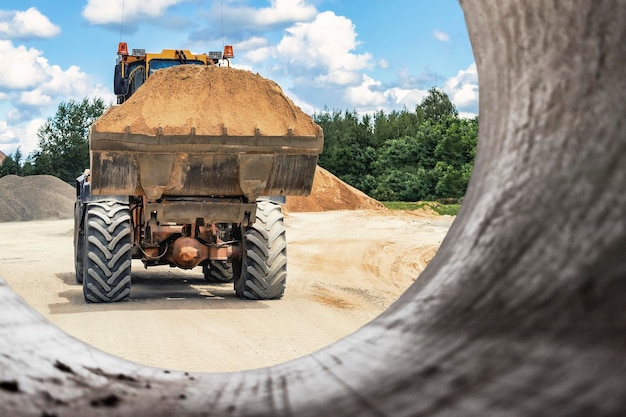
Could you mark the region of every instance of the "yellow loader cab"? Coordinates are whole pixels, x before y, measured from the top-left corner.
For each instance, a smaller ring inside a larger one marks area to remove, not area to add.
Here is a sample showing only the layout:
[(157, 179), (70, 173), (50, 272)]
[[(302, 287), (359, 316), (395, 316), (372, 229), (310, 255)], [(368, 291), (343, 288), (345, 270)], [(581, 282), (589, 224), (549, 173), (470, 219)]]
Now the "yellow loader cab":
[(144, 49), (133, 49), (129, 55), (127, 42), (120, 42), (118, 46), (118, 58), (115, 66), (114, 79), (114, 92), (117, 97), (117, 103), (121, 104), (131, 96), (155, 70), (183, 64), (202, 65), (220, 65), (223, 61), (230, 65), (229, 59), (234, 58), (232, 46), (226, 45), (223, 52), (217, 51), (212, 51), (207, 54), (194, 54), (187, 50), (179, 50), (165, 49), (158, 53), (146, 53)]

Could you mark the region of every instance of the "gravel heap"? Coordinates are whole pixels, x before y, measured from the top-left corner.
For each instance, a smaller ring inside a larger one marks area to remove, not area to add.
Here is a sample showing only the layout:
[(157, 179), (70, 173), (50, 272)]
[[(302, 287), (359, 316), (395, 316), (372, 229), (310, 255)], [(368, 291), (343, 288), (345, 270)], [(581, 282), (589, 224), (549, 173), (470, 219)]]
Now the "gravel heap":
[(72, 218), (75, 198), (75, 188), (55, 177), (46, 175), (20, 177), (13, 175), (9, 175), (0, 178), (0, 222), (7, 222)]
[(290, 127), (295, 136), (317, 135), (320, 129), (313, 120), (290, 100), (276, 83), (252, 72), (226, 67), (191, 65), (181, 65), (157, 71), (122, 105), (112, 107), (95, 122), (94, 127), (97, 132), (123, 133), (128, 125), (131, 133), (154, 135), (160, 126), (164, 135), (176, 135), (189, 134), (193, 126), (197, 135), (222, 135), (224, 126), (229, 136), (254, 136), (256, 127), (264, 136), (286, 136)]

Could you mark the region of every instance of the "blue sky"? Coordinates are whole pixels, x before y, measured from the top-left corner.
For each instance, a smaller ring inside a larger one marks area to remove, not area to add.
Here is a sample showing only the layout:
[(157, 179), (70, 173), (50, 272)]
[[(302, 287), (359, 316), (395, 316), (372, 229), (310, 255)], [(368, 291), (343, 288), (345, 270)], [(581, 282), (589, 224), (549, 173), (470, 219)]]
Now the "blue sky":
[(19, 145), (26, 156), (38, 147), (37, 129), (47, 118), (54, 115), (60, 101), (98, 96), (113, 104), (112, 79), (118, 42), (123, 39), (131, 48), (142, 48), (155, 53), (163, 49), (189, 49), (193, 52), (221, 50), (224, 44), (233, 44), (235, 53), (233, 66), (254, 71), (277, 82), (296, 104), (309, 114), (325, 109), (354, 110), (362, 114), (379, 110), (389, 111), (415, 108), (429, 88), (437, 87), (448, 93), (461, 115), (471, 116), (478, 112), (478, 89), (476, 71), (462, 11), (456, 0), (264, 0), (66, 0), (62, 2), (46, 0), (3, 0), (0, 8), (0, 150), (11, 155)]

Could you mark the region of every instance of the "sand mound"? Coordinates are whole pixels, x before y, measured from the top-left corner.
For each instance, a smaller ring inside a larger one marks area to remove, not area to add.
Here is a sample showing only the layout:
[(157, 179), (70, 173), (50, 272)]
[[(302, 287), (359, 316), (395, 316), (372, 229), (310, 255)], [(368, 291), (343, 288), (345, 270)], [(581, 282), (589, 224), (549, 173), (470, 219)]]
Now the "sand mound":
[(39, 220), (72, 218), (75, 198), (75, 190), (72, 186), (53, 176), (44, 175), (21, 177), (11, 175), (0, 178), (0, 222), (5, 222)]
[(189, 134), (193, 126), (197, 135), (222, 135), (224, 126), (230, 136), (254, 136), (256, 127), (264, 136), (286, 136), (290, 127), (296, 136), (317, 135), (320, 128), (286, 96), (275, 82), (248, 71), (225, 67), (190, 65), (183, 65), (160, 70), (151, 75), (142, 87), (120, 106), (113, 106), (95, 122), (95, 131), (103, 132), (123, 133), (128, 125), (131, 132), (137, 134), (155, 135), (157, 128), (161, 127), (164, 135), (176, 135)]
[(347, 184), (326, 170), (318, 166), (315, 175), (311, 194), (306, 197), (301, 197), (297, 196), (287, 197), (287, 202), (284, 208), (286, 212), (317, 212), (335, 210), (354, 210), (377, 209), (384, 209), (384, 205), (376, 200), (368, 196), (359, 190)]

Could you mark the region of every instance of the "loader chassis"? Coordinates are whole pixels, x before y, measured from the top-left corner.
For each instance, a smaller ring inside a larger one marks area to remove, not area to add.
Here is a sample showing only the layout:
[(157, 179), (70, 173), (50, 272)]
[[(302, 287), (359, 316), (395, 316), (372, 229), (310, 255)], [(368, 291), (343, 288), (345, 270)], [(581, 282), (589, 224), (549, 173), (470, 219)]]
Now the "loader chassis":
[[(188, 198), (162, 199), (158, 204), (177, 207), (172, 212), (180, 216), (178, 220), (170, 214), (165, 222), (161, 221), (158, 210), (150, 210), (151, 205), (144, 196), (95, 196), (90, 193), (89, 171), (77, 178), (77, 194), (74, 238), (76, 279), (82, 285), (85, 300), (92, 303), (125, 301), (130, 297), (132, 259), (140, 259), (146, 267), (164, 265), (186, 269), (201, 267), (206, 281), (214, 283), (233, 282), (237, 297), (249, 299), (273, 299), (282, 297), (285, 289), (286, 273), (286, 238), (279, 198), (262, 197), (252, 203), (234, 199)], [(212, 217), (197, 217), (209, 213)], [(192, 223), (187, 221), (195, 216)], [(223, 216), (215, 215), (221, 211)]]

